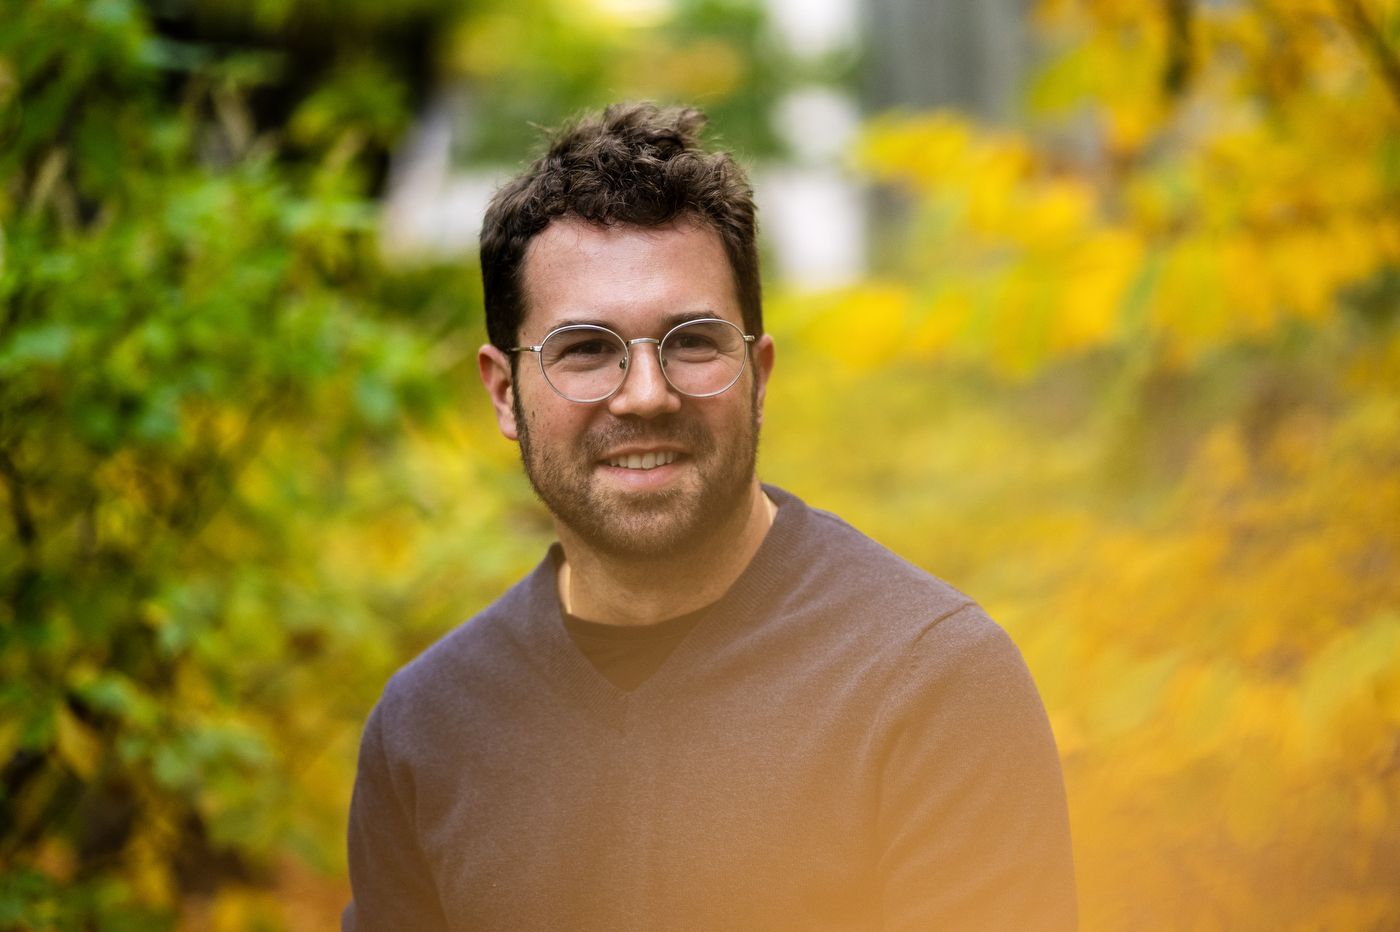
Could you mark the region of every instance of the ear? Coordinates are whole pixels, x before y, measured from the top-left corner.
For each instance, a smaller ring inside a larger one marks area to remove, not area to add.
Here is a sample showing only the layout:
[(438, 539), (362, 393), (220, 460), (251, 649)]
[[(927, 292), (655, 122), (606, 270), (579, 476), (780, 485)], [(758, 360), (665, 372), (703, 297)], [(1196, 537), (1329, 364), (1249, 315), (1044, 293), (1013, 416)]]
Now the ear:
[(753, 345), (751, 351), (751, 358), (757, 385), (756, 404), (759, 424), (762, 423), (767, 384), (772, 372), (775, 360), (774, 342), (772, 336), (764, 333)]
[(513, 405), (513, 387), (511, 375), (511, 361), (508, 355), (493, 345), (487, 344), (478, 349), (478, 363), (480, 377), (491, 399), (502, 434), (509, 440), (519, 441)]

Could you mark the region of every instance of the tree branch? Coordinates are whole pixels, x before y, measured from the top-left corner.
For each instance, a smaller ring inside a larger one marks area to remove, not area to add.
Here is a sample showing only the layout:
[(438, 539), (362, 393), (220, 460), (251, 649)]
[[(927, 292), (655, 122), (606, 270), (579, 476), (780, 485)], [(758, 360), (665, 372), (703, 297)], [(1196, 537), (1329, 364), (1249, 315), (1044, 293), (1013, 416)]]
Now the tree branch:
[(1396, 105), (1400, 108), (1400, 59), (1386, 41), (1377, 23), (1373, 21), (1362, 0), (1336, 0), (1340, 19), (1355, 40), (1369, 56)]
[(14, 463), (5, 450), (0, 449), (0, 476), (4, 481), (10, 503), (11, 515), (16, 528), (17, 537), (26, 550), (33, 550), (37, 540), (37, 534), (24, 489), (22, 479)]
[(1194, 15), (1193, 0), (1166, 0), (1166, 9), (1169, 30), (1167, 60), (1163, 75), (1163, 88), (1170, 97), (1179, 97), (1186, 89), (1191, 76), (1193, 61), (1193, 42), (1192, 31)]

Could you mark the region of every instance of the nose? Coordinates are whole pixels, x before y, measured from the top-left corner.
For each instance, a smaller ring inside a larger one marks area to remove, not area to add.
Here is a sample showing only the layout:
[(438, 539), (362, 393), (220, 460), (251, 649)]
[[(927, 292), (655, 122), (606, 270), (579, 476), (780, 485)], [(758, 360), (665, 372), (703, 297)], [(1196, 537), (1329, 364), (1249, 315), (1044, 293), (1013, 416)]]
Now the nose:
[(662, 370), (658, 343), (653, 340), (637, 340), (629, 348), (628, 370), (621, 387), (608, 400), (609, 412), (616, 416), (632, 416), (647, 418), (678, 411), (681, 405), (681, 397), (666, 379)]

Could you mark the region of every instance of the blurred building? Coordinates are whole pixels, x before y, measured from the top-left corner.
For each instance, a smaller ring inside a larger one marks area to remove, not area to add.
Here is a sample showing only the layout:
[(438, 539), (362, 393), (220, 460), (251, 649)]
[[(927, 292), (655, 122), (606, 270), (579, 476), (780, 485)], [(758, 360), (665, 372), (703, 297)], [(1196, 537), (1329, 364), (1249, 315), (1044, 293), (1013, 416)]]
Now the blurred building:
[(472, 123), (464, 95), (451, 87), (438, 93), (403, 141), (391, 164), (380, 229), (381, 249), (392, 262), (450, 259), (471, 254), (476, 248), (483, 217), (491, 196), (508, 174), (507, 169), (459, 166), (453, 156)]
[[(753, 174), (763, 237), (778, 277), (801, 288), (826, 288), (854, 281), (867, 271), (872, 250), (879, 252), (880, 230), (898, 224), (899, 205), (887, 194), (865, 190), (852, 169), (849, 154), (863, 115), (885, 110), (953, 107), (993, 122), (1012, 119), (1027, 58), (1026, 27), (1029, 0), (764, 0), (778, 53), (790, 61), (792, 73), (819, 75), (833, 71), (822, 64), (857, 58), (857, 81), (800, 80), (773, 106), (773, 124), (786, 144), (787, 158), (758, 165)], [(400, 149), (391, 171), (382, 224), (383, 249), (390, 258), (452, 258), (474, 250), (485, 206), (507, 170), (456, 165), (453, 156), (471, 125), (463, 94), (447, 89), (435, 99)], [(666, 0), (644, 0), (653, 7)]]
[(1028, 57), (1029, 0), (860, 0), (867, 55), (863, 71), (863, 104), (870, 112), (902, 107), (920, 109), (952, 107), (995, 123), (1013, 119)]
[(894, 109), (956, 108), (993, 123), (1013, 119), (1027, 58), (1028, 0), (767, 0), (771, 21), (794, 57), (814, 61), (860, 48), (860, 76), (857, 89), (814, 84), (794, 89), (775, 109), (775, 121), (792, 154), (790, 164), (763, 167), (755, 179), (762, 224), (782, 278), (805, 287), (818, 288), (852, 282), (878, 261), (879, 244), (897, 238), (902, 219), (898, 198), (887, 192), (865, 190), (851, 170), (848, 154), (863, 115)]
[[(801, 287), (814, 289), (840, 285), (858, 279), (865, 269), (865, 206), (861, 189), (848, 164), (848, 153), (858, 131), (861, 113), (855, 94), (848, 88), (815, 81), (794, 87), (774, 108), (773, 119), (790, 155), (785, 163), (762, 165), (755, 173), (755, 192), (762, 231), (780, 278)], [(811, 64), (854, 53), (860, 40), (858, 0), (766, 0), (770, 22), (782, 52), (817, 75), (822, 71)]]

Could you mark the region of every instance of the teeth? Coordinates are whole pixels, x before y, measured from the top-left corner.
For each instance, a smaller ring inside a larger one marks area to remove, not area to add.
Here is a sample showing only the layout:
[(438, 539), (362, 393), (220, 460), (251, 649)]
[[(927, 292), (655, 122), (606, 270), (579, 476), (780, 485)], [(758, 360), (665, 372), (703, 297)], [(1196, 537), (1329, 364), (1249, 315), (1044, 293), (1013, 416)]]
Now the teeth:
[(658, 453), (647, 453), (643, 455), (634, 454), (623, 457), (612, 458), (608, 461), (610, 466), (622, 468), (648, 470), (658, 466), (672, 464), (679, 455), (673, 451), (665, 451)]

